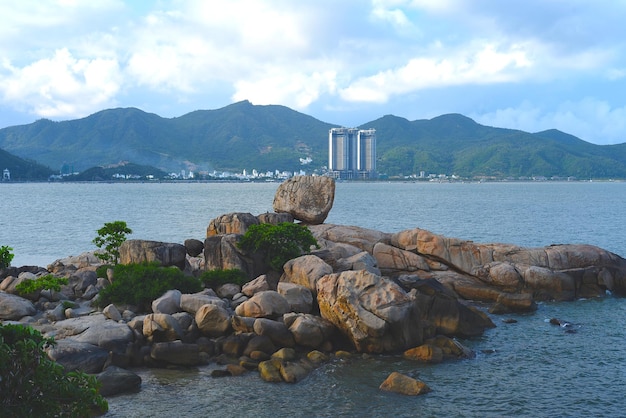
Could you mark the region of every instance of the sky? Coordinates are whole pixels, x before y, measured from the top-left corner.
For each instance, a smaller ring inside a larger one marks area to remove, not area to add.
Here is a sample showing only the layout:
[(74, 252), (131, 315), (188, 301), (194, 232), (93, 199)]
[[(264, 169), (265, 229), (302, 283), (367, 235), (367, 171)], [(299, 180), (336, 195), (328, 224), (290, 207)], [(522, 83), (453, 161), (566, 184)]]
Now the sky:
[(198, 109), (217, 109), (245, 99), (257, 105), (283, 105), (326, 122), (349, 127), (360, 126), (390, 113), (410, 120), (429, 119), (446, 113), (460, 113), (486, 125), (535, 132), (555, 128), (596, 144), (626, 143), (626, 0), (233, 0), (0, 0), (0, 128), (31, 123), (39, 119), (72, 120), (109, 108), (135, 107), (170, 119)]

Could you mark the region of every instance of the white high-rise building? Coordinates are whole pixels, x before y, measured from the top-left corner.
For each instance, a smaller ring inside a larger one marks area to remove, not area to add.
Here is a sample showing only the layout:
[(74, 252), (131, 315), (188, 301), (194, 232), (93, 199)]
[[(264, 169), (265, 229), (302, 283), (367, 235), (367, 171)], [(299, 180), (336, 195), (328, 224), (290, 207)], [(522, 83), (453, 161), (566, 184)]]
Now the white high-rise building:
[(348, 179), (359, 178), (374, 178), (376, 175), (376, 131), (373, 129), (363, 130), (359, 130), (355, 128), (332, 128), (329, 132), (329, 172), (336, 178)]

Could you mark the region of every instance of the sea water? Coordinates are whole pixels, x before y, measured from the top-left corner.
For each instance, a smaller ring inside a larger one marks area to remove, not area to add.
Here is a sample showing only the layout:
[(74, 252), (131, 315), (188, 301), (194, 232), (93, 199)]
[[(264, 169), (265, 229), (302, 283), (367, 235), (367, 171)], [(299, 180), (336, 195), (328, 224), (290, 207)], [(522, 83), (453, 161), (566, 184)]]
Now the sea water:
[[(261, 381), (255, 372), (243, 377), (211, 378), (210, 373), (216, 364), (189, 370), (135, 370), (143, 379), (141, 392), (109, 398), (109, 417), (210, 417), (411, 416), (437, 417), (564, 416), (623, 416), (626, 405), (622, 389), (626, 386), (626, 300), (609, 296), (605, 298), (556, 303), (542, 303), (534, 314), (491, 316), (497, 326), (478, 338), (460, 341), (477, 352), (476, 358), (435, 365), (422, 365), (389, 355), (328, 362), (297, 384), (271, 384)], [(337, 183), (334, 206), (326, 222), (364, 227), (390, 232), (419, 227), (440, 234), (481, 242), (503, 242), (532, 247), (561, 243), (589, 243), (626, 256), (626, 182), (582, 183), (373, 183)], [(105, 221), (124, 220), (133, 231), (129, 238), (182, 242), (188, 238), (203, 238), (210, 219), (227, 212), (248, 212), (257, 214), (271, 210), (277, 183), (134, 183), (130, 184), (27, 183), (0, 184), (0, 244), (14, 248), (14, 265), (36, 264), (44, 266), (56, 259), (95, 249), (91, 241)], [(434, 390), (425, 396), (409, 397), (379, 391), (378, 386), (394, 370), (422, 379)], [(572, 323), (575, 333), (549, 323), (553, 317)], [(504, 319), (515, 318), (517, 323), (503, 323)]]

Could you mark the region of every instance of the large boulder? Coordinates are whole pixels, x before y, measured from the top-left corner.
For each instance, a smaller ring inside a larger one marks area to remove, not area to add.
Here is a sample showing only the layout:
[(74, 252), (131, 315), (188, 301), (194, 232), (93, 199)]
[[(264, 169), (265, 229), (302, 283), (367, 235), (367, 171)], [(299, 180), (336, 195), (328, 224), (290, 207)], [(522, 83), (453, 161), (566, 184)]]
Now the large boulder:
[(334, 201), (335, 187), (335, 180), (329, 177), (313, 176), (295, 176), (282, 183), (278, 188), (274, 197), (273, 206), (274, 211), (280, 213), (287, 213), (292, 214), (293, 218), (304, 222), (308, 224), (321, 224), (326, 219)]
[[(390, 244), (405, 251), (413, 252), (427, 259), (432, 270), (434, 259), (460, 274), (456, 277), (465, 283), (456, 284), (454, 280), (446, 280), (451, 286), (471, 291), (475, 297), (481, 292), (486, 298), (473, 298), (484, 301), (496, 301), (502, 293), (527, 293), (539, 300), (570, 300), (582, 297), (603, 296), (607, 290), (622, 295), (626, 294), (626, 260), (615, 254), (594, 246), (581, 244), (555, 245), (537, 248), (526, 248), (508, 244), (478, 244), (471, 241), (441, 236), (418, 228), (392, 234)], [(462, 297), (470, 298), (459, 291)], [(469, 285), (473, 281), (475, 285)]]
[(210, 221), (209, 225), (207, 228), (207, 232), (206, 236), (209, 237), (218, 235), (237, 234), (244, 234), (251, 225), (259, 224), (259, 219), (250, 213), (227, 213), (229, 214), (224, 214)]
[(315, 255), (304, 255), (288, 261), (283, 265), (284, 273), (279, 281), (282, 282), (297, 284), (308, 288), (312, 293), (316, 294), (316, 284), (319, 279), (325, 275), (333, 273), (332, 267)]
[(0, 292), (0, 320), (18, 320), (25, 316), (35, 315), (36, 311), (34, 304), (30, 301), (17, 295), (13, 295), (8, 293)]
[(282, 295), (287, 301), (291, 312), (306, 313), (310, 313), (313, 305), (313, 299), (312, 292), (307, 287), (296, 284), (284, 282), (279, 282), (277, 289), (278, 293)]
[(319, 316), (308, 314), (294, 314), (286, 314), (283, 319), (292, 334), (295, 341), (298, 345), (314, 348), (321, 347), (323, 343), (329, 339), (336, 328), (330, 322)]
[(242, 316), (260, 318), (277, 318), (290, 311), (290, 307), (289, 303), (282, 295), (277, 292), (272, 290), (258, 292), (251, 298), (238, 306), (235, 311), (237, 315)]
[(122, 393), (137, 392), (140, 388), (142, 381), (141, 377), (135, 373), (131, 371), (114, 366), (109, 366), (102, 372), (96, 375), (96, 378), (100, 384), (99, 394), (103, 396), (110, 396)]
[(397, 284), (386, 278), (361, 270), (331, 274), (323, 277), (317, 283), (317, 299), (322, 317), (328, 320), (347, 336), (358, 351), (374, 353), (391, 352), (405, 349), (411, 346), (419, 345), (423, 339), (423, 331), (420, 319), (420, 311), (415, 301)]
[(252, 279), (265, 272), (266, 268), (263, 264), (260, 258), (255, 258), (257, 254), (246, 254), (238, 247), (238, 243), (243, 235), (237, 234), (227, 234), (225, 235), (216, 235), (210, 236), (205, 239), (204, 246), (205, 270), (228, 269), (237, 269), (242, 271), (247, 274), (248, 278)]
[(105, 364), (109, 358), (109, 351), (105, 349), (89, 343), (81, 342), (68, 338), (59, 341), (48, 350), (48, 357), (53, 360), (62, 365), (67, 372), (74, 371), (80, 371), (93, 374), (101, 372)]
[(120, 264), (128, 264), (148, 262), (157, 262), (163, 266), (175, 266), (183, 270), (185, 269), (186, 256), (187, 251), (184, 245), (173, 243), (168, 243), (156, 241), (142, 240), (127, 240), (119, 247), (120, 259)]
[(172, 315), (166, 314), (149, 314), (144, 317), (142, 333), (149, 341), (160, 342), (165, 342), (183, 339), (184, 331), (180, 324)]
[(176, 289), (172, 289), (167, 291), (161, 296), (153, 301), (151, 305), (153, 313), (173, 314), (179, 312), (181, 309), (181, 297), (182, 295), (180, 291)]
[(211, 290), (206, 290), (201, 292), (192, 294), (182, 294), (180, 298), (180, 308), (184, 311), (195, 315), (195, 314), (203, 305), (208, 304), (212, 304), (217, 305), (223, 308), (228, 308), (228, 303), (221, 299)]
[(195, 319), (198, 328), (201, 333), (207, 336), (214, 337), (218, 337), (224, 335), (231, 327), (231, 314), (225, 309), (217, 305), (211, 304), (205, 304), (195, 313)]
[(102, 314), (95, 314), (87, 316), (67, 319), (56, 323), (55, 327), (58, 331), (58, 337), (66, 335), (79, 342), (92, 344), (117, 353), (124, 353), (128, 345), (136, 340), (134, 334), (127, 324), (109, 320)]

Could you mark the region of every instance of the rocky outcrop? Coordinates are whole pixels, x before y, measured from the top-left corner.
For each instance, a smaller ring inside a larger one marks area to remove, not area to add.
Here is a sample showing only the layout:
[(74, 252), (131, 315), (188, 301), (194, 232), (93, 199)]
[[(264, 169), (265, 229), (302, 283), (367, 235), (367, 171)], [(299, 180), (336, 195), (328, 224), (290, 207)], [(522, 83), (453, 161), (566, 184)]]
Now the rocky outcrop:
[[(527, 248), (506, 244), (478, 244), (460, 239), (444, 237), (422, 229), (412, 229), (393, 234), (391, 238), (391, 245), (424, 257), (458, 273), (463, 279), (440, 273), (441, 269), (434, 268), (430, 262), (430, 273), (425, 271), (427, 277), (435, 277), (465, 298), (493, 302), (499, 299), (506, 299), (506, 294), (530, 294), (534, 300), (571, 300), (583, 297), (602, 296), (607, 290), (621, 295), (626, 294), (626, 260), (612, 253), (594, 246), (579, 244), (571, 245), (555, 245), (539, 248)], [(492, 289), (491, 293), (480, 289)]]
[(273, 207), (274, 211), (278, 213), (289, 213), (296, 219), (308, 224), (314, 225), (323, 223), (332, 207), (334, 201), (335, 189), (335, 183), (333, 178), (321, 176), (295, 176), (283, 182), (278, 188), (274, 198)]
[(222, 215), (210, 221), (206, 235), (208, 237), (219, 235), (238, 234), (244, 234), (251, 225), (259, 224), (259, 221), (257, 217), (249, 213), (244, 213), (240, 212), (238, 213), (231, 213)]
[(184, 245), (173, 243), (168, 243), (155, 241), (141, 240), (127, 240), (119, 247), (120, 259), (120, 264), (126, 264), (148, 262), (157, 262), (163, 266), (175, 266), (183, 270), (185, 269), (186, 253), (187, 251)]
[(240, 240), (242, 235), (236, 234), (228, 234), (224, 235), (215, 235), (206, 238), (204, 244), (205, 270), (226, 269), (238, 269), (242, 271), (251, 279), (252, 279), (265, 272), (267, 268), (262, 261), (262, 257), (258, 256), (245, 254), (237, 245)]
[(420, 343), (423, 339), (423, 329), (420, 325), (420, 314), (419, 307), (400, 286), (388, 279), (363, 271), (351, 271), (324, 276), (317, 282), (317, 298), (321, 316), (331, 322), (349, 338), (358, 351), (372, 353), (392, 352)]

